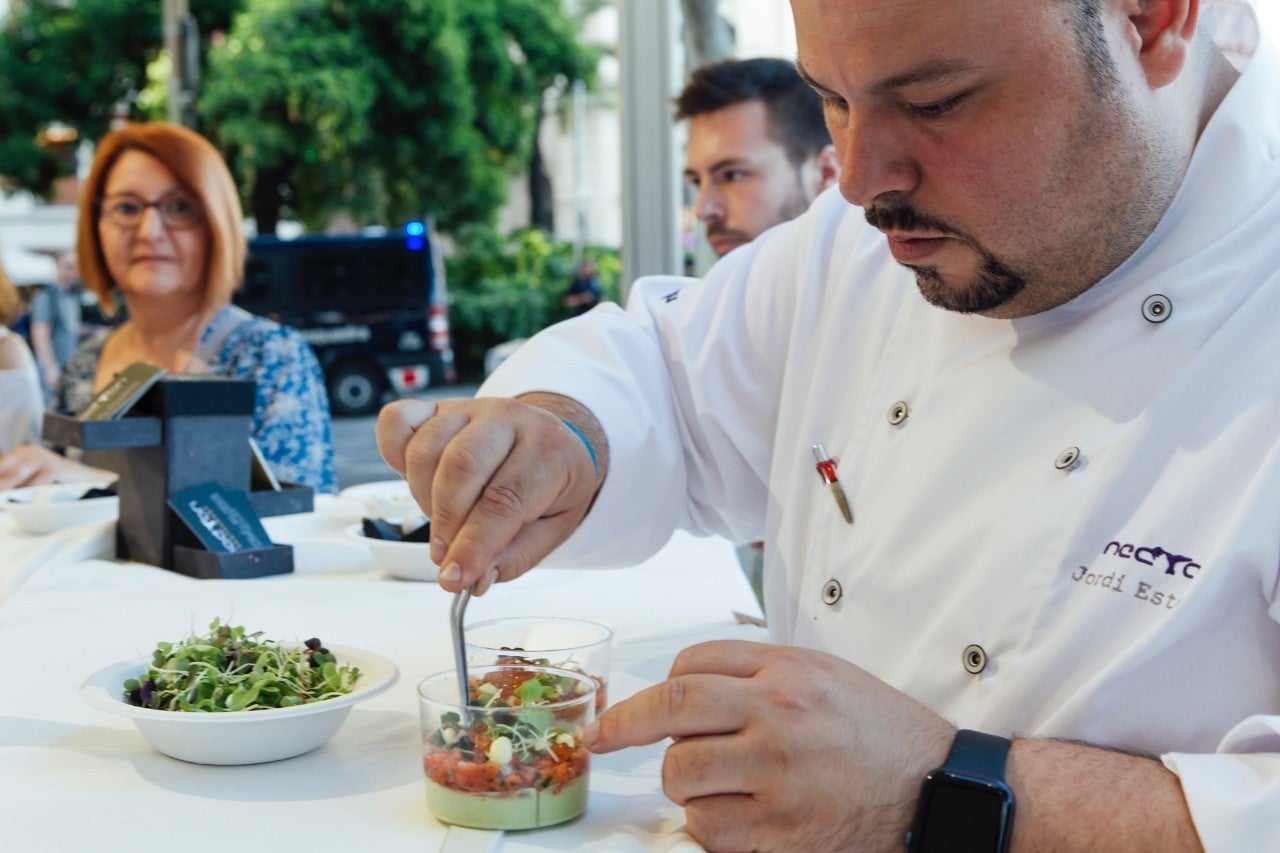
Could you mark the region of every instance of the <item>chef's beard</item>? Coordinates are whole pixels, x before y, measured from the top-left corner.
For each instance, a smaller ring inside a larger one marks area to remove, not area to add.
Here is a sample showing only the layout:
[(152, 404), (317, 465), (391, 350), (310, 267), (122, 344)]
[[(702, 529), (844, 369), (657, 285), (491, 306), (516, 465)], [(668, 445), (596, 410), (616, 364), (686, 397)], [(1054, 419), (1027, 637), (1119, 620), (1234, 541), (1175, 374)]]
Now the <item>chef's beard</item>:
[(1007, 304), (1026, 288), (1027, 281), (974, 239), (940, 218), (919, 212), (907, 202), (891, 196), (865, 209), (865, 217), (868, 223), (880, 229), (909, 231), (928, 230), (964, 243), (978, 255), (979, 263), (975, 278), (962, 284), (944, 282), (936, 267), (905, 265), (915, 273), (917, 286), (923, 297), (933, 305), (960, 313), (983, 313)]
[(980, 262), (976, 278), (959, 288), (945, 284), (934, 267), (907, 265), (915, 274), (918, 289), (927, 301), (936, 306), (960, 313), (979, 313), (986, 312), (1008, 303), (1026, 288), (1027, 281), (989, 253), (980, 250)]

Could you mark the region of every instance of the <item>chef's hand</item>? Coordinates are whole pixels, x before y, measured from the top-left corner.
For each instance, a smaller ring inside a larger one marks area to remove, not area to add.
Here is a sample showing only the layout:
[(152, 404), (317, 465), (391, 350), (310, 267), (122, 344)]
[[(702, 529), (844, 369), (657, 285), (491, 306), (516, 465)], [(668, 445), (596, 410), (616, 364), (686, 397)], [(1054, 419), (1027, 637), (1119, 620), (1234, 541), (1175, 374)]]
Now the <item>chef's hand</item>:
[[(553, 394), (527, 394), (518, 399), (501, 398), (455, 399), (439, 401), (401, 400), (382, 408), (377, 425), (377, 442), (384, 460), (407, 481), (414, 499), (431, 522), (431, 558), (440, 568), (440, 586), (454, 592), (475, 584), (475, 594), (482, 594), (494, 580), (508, 581), (528, 570), (568, 537), (586, 515), (607, 471), (607, 446), (600, 425), (590, 411), (573, 400)], [(595, 465), (586, 445), (563, 421), (571, 422), (587, 435), (596, 453)]]
[(117, 475), (113, 472), (89, 466), (56, 453), (40, 445), (29, 444), (18, 447), (0, 458), (0, 490), (58, 482), (113, 482)]
[(691, 647), (677, 657), (668, 680), (611, 707), (587, 734), (588, 748), (598, 753), (675, 738), (665, 755), (662, 774), (666, 796), (685, 808), (688, 832), (709, 850), (902, 850), (924, 775), (943, 763), (956, 730), (945, 719), (848, 662), (813, 650), (720, 640)]

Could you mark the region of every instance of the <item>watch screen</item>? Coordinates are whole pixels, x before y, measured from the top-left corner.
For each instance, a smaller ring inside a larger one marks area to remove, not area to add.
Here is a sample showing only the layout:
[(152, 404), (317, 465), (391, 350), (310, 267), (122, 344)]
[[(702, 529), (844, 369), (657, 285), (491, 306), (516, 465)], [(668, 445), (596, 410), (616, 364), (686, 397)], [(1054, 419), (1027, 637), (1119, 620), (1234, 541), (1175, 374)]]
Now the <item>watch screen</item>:
[(997, 850), (1002, 822), (1003, 800), (998, 794), (981, 788), (933, 787), (929, 798), (927, 830), (923, 834), (918, 847), (919, 853), (992, 853)]

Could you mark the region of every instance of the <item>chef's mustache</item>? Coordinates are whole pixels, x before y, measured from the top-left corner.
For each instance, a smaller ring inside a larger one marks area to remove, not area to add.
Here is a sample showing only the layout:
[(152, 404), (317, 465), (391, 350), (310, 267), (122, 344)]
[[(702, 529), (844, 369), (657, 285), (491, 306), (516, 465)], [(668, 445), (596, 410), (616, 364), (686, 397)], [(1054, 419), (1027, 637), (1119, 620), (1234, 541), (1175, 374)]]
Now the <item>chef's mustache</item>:
[(888, 196), (866, 208), (864, 214), (867, 222), (878, 229), (889, 231), (931, 231), (946, 235), (961, 236), (959, 231), (940, 218), (919, 211), (904, 199)]

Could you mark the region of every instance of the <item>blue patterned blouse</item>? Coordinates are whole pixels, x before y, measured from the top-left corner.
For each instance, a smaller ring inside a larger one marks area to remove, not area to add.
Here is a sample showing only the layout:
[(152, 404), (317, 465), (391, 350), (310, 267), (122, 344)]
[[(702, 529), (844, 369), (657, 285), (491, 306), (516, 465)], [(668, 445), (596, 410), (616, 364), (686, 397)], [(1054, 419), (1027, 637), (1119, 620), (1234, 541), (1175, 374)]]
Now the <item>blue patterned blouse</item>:
[[(308, 485), (323, 493), (337, 490), (327, 392), (320, 366), (308, 343), (294, 330), (262, 317), (250, 316), (231, 329), (216, 352), (209, 354), (205, 374), (255, 380), (257, 384), (252, 433), (279, 480), (286, 482)], [(53, 409), (75, 413), (92, 399), (94, 377), (102, 346), (111, 330), (102, 330), (85, 339), (66, 365), (54, 394)], [(201, 344), (205, 343), (215, 325), (212, 321), (202, 334)], [(228, 305), (222, 312), (240, 311)]]

